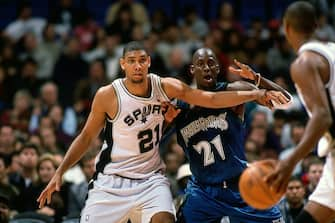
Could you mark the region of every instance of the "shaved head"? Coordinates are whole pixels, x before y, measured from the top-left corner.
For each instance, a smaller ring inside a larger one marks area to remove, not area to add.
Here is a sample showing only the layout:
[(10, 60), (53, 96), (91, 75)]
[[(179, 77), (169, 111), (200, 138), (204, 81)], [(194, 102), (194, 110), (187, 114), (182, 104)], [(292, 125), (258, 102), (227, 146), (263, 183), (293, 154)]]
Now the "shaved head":
[(199, 57), (206, 55), (206, 54), (212, 56), (217, 60), (215, 53), (209, 48), (202, 48), (198, 49), (193, 55), (193, 59), (192, 57), (193, 64)]
[(307, 34), (312, 34), (316, 28), (317, 26), (317, 19), (316, 12), (314, 8), (310, 3), (303, 1), (299, 1), (291, 4), (289, 6), (286, 10), (285, 13), (284, 17), (284, 21), (290, 26), (297, 32)]

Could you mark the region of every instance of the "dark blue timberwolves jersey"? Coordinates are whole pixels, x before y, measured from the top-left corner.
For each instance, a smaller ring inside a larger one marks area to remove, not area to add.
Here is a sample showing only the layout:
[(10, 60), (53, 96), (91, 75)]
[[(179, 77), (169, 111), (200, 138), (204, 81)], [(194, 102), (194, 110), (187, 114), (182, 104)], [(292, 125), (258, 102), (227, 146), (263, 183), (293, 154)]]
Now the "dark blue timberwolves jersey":
[[(246, 158), (244, 154), (244, 144), (246, 132), (244, 123), (230, 108), (217, 109), (213, 109), (198, 107), (192, 107), (187, 104), (182, 102), (178, 102), (178, 106), (182, 108), (182, 112), (178, 116), (176, 122), (177, 136), (178, 142), (183, 148), (187, 157), (191, 163), (190, 167), (193, 175), (200, 183), (213, 184), (218, 184), (237, 176), (246, 168)], [(213, 91), (225, 90), (227, 83), (218, 83), (217, 88)]]

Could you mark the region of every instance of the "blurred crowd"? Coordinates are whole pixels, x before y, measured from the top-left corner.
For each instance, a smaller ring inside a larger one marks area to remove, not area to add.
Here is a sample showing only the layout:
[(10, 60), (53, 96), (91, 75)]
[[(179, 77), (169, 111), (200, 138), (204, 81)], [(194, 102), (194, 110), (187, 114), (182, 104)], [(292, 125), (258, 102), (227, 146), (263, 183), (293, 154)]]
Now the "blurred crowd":
[[(162, 10), (149, 11), (141, 1), (122, 0), (114, 1), (106, 8), (104, 25), (99, 24), (92, 15), (89, 8), (79, 8), (70, 0), (59, 0), (56, 6), (50, 10), (46, 18), (32, 16), (32, 5), (25, 0), (18, 4), (16, 17), (0, 32), (0, 222), (27, 212), (46, 215), (56, 222), (61, 222), (65, 219), (78, 216), (85, 201), (88, 182), (94, 172), (94, 159), (102, 143), (102, 137), (98, 138), (91, 146), (90, 152), (86, 154), (78, 164), (66, 173), (62, 189), (53, 195), (51, 204), (39, 210), (36, 200), (40, 192), (52, 177), (72, 140), (81, 129), (87, 117), (93, 97), (98, 88), (123, 75), (119, 66), (119, 59), (122, 54), (123, 44), (133, 40), (143, 41), (151, 57), (150, 71), (164, 77), (175, 77), (190, 85), (194, 84), (188, 70), (192, 54), (197, 48), (205, 46), (214, 50), (224, 71), (218, 76), (221, 81), (232, 81), (240, 78), (227, 72), (234, 58), (249, 65), (256, 71), (291, 91), (295, 101), (289, 109), (272, 111), (252, 103), (247, 104), (246, 124), (248, 129), (245, 144), (245, 151), (249, 162), (266, 158), (280, 159), (288, 155), (295, 147), (304, 133), (307, 116), (297, 96), (289, 74), (289, 66), (295, 57), (283, 35), (280, 18), (271, 18), (265, 21), (261, 18), (252, 18), (247, 26), (240, 21), (230, 1), (220, 1), (215, 19), (207, 20), (201, 17), (193, 5), (186, 5), (177, 18), (171, 18)], [(298, 213), (307, 197), (314, 189), (322, 172), (323, 160), (312, 153), (296, 167), (285, 196), (281, 202), (282, 210), (287, 219)], [(184, 166), (187, 162), (181, 148), (177, 143), (173, 132), (169, 132), (161, 146), (161, 153), (166, 165), (173, 195), (177, 198), (182, 194), (186, 179), (192, 173)], [(329, 41), (335, 40), (334, 19), (335, 12), (334, 1), (330, 0), (311, 1), (319, 11), (319, 27), (316, 34), (320, 40)]]

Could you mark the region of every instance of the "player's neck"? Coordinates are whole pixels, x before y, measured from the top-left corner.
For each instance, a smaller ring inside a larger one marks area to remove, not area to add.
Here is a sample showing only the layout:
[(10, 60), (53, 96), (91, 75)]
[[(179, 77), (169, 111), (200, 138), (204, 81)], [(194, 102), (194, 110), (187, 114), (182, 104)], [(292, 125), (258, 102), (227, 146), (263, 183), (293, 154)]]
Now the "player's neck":
[(298, 51), (303, 44), (307, 43), (307, 42), (312, 40), (312, 38), (310, 37), (304, 36), (300, 36), (302, 37), (298, 38), (295, 40), (293, 45), (291, 46), (293, 46), (293, 50), (296, 52), (298, 52)]
[(151, 87), (150, 85), (150, 81), (147, 79), (143, 80), (143, 82), (139, 83), (132, 82), (131, 80), (127, 79), (125, 79), (124, 82), (123, 82), (129, 93), (130, 93), (136, 96), (143, 97), (148, 97), (150, 94)]

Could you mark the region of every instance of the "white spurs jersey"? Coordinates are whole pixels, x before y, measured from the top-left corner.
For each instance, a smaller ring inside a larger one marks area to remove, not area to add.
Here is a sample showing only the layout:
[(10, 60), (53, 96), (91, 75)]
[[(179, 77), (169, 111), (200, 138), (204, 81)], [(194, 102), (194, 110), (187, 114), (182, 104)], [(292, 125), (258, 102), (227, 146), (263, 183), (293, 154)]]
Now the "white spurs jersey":
[[(325, 85), (325, 87), (329, 92), (331, 100), (331, 104), (334, 110), (335, 108), (335, 43), (331, 42), (326, 42), (312, 41), (304, 44), (299, 48), (298, 53), (299, 54), (300, 54), (305, 51), (312, 51), (317, 53), (321, 55), (325, 58), (326, 58), (329, 64), (330, 68), (330, 73), (329, 80)], [(309, 109), (307, 108), (302, 95), (301, 94), (298, 86), (296, 86), (299, 96), (302, 101), (302, 102), (307, 110), (308, 114), (311, 115)]]
[(154, 74), (149, 74), (151, 86), (151, 93), (149, 97), (139, 97), (131, 94), (125, 86), (122, 79), (115, 80), (112, 84), (116, 92), (118, 100), (118, 112), (114, 119), (107, 119), (105, 129), (105, 140), (101, 151), (98, 155), (96, 162), (96, 171), (105, 174), (114, 174), (133, 179), (144, 179), (149, 177), (156, 172), (164, 169), (166, 167), (160, 157), (159, 148), (159, 144), (162, 134), (164, 118), (162, 113), (161, 102), (169, 100), (161, 86), (160, 77)]
[[(302, 45), (299, 49), (298, 54), (304, 53), (302, 52), (307, 51), (312, 51), (317, 53), (323, 56), (328, 62), (330, 69), (330, 74), (328, 82), (324, 85), (327, 92), (328, 100), (330, 106), (331, 106), (333, 122), (331, 126), (329, 131), (319, 140), (318, 147), (318, 155), (322, 157), (328, 154), (328, 153), (333, 146), (335, 142), (334, 133), (335, 119), (334, 115), (335, 107), (335, 43), (329, 42), (325, 42), (311, 41), (313, 42), (308, 42)], [(309, 109), (306, 105), (303, 96), (299, 90), (299, 88), (296, 84), (296, 88), (300, 98), (306, 109), (310, 117), (311, 113)]]

